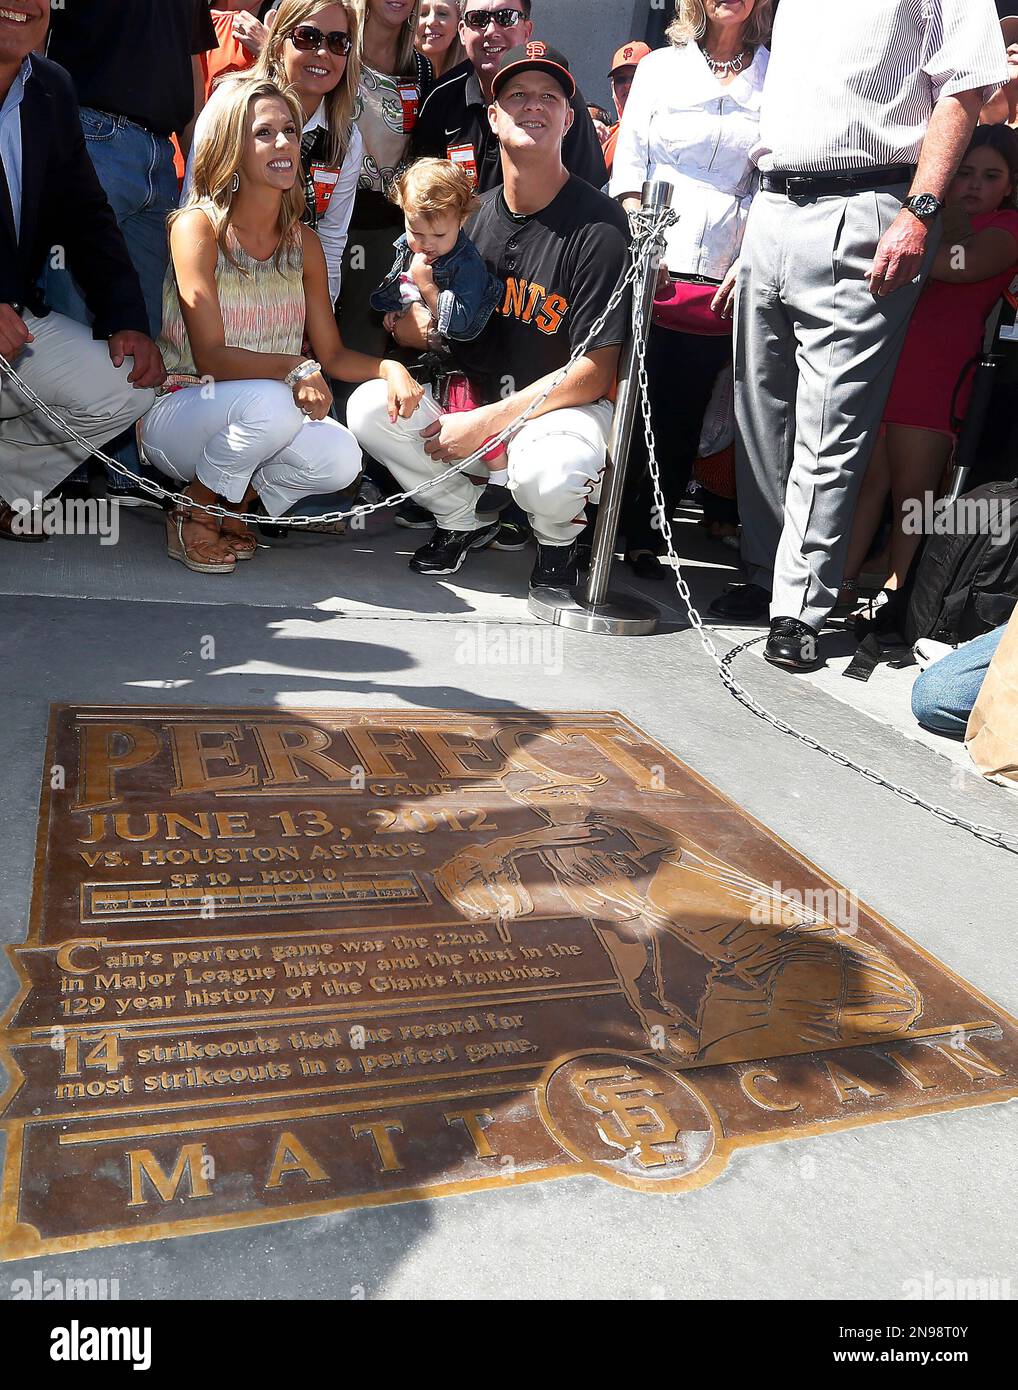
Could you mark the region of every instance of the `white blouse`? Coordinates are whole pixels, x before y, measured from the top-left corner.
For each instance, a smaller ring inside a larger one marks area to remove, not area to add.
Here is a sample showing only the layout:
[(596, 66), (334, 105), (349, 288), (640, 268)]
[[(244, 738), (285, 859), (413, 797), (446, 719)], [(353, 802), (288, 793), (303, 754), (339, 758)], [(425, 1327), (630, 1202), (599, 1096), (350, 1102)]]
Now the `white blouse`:
[(639, 194), (645, 181), (665, 181), (674, 185), (673, 208), (680, 214), (678, 223), (668, 230), (666, 257), (669, 271), (721, 280), (740, 253), (749, 208), (757, 183), (755, 158), (760, 150), (759, 132), (761, 96), (770, 53), (764, 48), (757, 49), (752, 64), (726, 87), (719, 84), (696, 43), (691, 43), (653, 52), (639, 64), (620, 127), (609, 193), (616, 197), (626, 193)]
[[(317, 233), (321, 242), (327, 265), (330, 297), (334, 303), (340, 295), (342, 279), (342, 265), (364, 152), (362, 139), (359, 131), (354, 124), (344, 160), (330, 201), (318, 221)], [(193, 183), (194, 153), (199, 144), (207, 138), (217, 96), (225, 83), (220, 82), (215, 88), (195, 124), (190, 152), (187, 161), (180, 206), (187, 202)], [(324, 99), (316, 111), (307, 121), (302, 134), (327, 124)]]

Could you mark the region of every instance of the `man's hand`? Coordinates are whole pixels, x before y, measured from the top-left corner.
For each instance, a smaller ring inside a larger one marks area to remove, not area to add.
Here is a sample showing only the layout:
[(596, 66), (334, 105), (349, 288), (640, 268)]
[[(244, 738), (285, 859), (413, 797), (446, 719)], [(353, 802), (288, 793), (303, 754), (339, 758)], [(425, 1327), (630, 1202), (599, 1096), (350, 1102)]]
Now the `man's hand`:
[(108, 351), (113, 365), (118, 369), (127, 357), (133, 358), (134, 366), (127, 379), (136, 389), (151, 389), (162, 385), (166, 378), (165, 368), (160, 354), (155, 344), (148, 336), (136, 331), (124, 330), (113, 334), (108, 341)]
[(428, 334), (433, 326), (432, 316), (425, 305), (419, 303), (409, 306), (407, 311), (396, 319), (390, 331), (398, 344), (412, 349), (425, 350), (428, 344)]
[(234, 14), (232, 29), (233, 36), (247, 52), (256, 58), (260, 55), (268, 37), (268, 29), (253, 15), (247, 11), (240, 11)]
[(485, 406), (474, 410), (442, 417), (422, 432), (427, 454), (438, 462), (451, 463), (466, 459), (476, 452), (494, 432), (487, 424), (487, 412)]
[(885, 297), (914, 280), (920, 272), (926, 253), (929, 231), (926, 225), (906, 209), (902, 209), (878, 244), (873, 264), (868, 276), (871, 293), (876, 297)]
[(711, 309), (721, 317), (726, 318), (732, 317), (734, 311), (735, 295), (740, 269), (740, 261), (737, 259), (728, 270), (711, 303)]
[(26, 346), (34, 341), (33, 335), (29, 332), (23, 320), (9, 303), (0, 304), (0, 352), (12, 365)]

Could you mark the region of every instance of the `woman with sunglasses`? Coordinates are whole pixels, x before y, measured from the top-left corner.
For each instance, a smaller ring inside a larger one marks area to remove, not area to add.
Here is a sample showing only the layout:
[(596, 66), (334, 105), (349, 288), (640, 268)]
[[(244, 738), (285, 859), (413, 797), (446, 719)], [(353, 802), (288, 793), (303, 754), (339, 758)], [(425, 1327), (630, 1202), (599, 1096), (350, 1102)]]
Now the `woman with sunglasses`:
[[(351, 432), (328, 416), (332, 398), (325, 375), (349, 382), (386, 381), (390, 420), (414, 413), (424, 393), (400, 364), (350, 351), (340, 339), (328, 293), (326, 266), (319, 239), (301, 220), (305, 199), (300, 167), (301, 108), (294, 94), (259, 78), (240, 78), (225, 85), (216, 101), (207, 134), (196, 154), (192, 198), (170, 220), (171, 265), (164, 285), (161, 348), (168, 373), (165, 387), (143, 423), (142, 442), (148, 459), (185, 487), (189, 502), (167, 516), (167, 553), (198, 573), (225, 575), (256, 553), (256, 539), (239, 516), (220, 520), (209, 507), (280, 516), (306, 497), (342, 490), (354, 484), (361, 470), (361, 452)], [(301, 351), (306, 338), (313, 356)]]
[[(364, 152), (355, 119), (360, 68), (361, 0), (349, 0), (323, 5), (321, 0), (284, 0), (278, 8), (268, 11), (266, 38), (251, 74), (294, 91), (303, 112), (301, 159), (306, 198), (304, 221), (318, 233), (326, 259), (330, 295), (334, 303), (340, 295), (344, 255)], [(195, 151), (206, 137), (223, 84), (218, 85), (196, 124), (184, 191), (186, 200), (190, 192)]]
[(435, 71), (436, 80), (440, 81), (465, 58), (465, 51), (458, 34), (459, 14), (458, 0), (422, 0), (417, 33), (417, 51), (430, 60)]
[(370, 308), (369, 299), (374, 288), (384, 279), (392, 263), (393, 245), (403, 231), (402, 217), (387, 195), (405, 164), (410, 140), (421, 104), (435, 82), (431, 62), (415, 50), (422, 0), (367, 0), (361, 55), (358, 125), (365, 146), (352, 220), (349, 246), (358, 248), (357, 273), (346, 273), (338, 315), (343, 338), (361, 351), (381, 354), (390, 344), (380, 315)]

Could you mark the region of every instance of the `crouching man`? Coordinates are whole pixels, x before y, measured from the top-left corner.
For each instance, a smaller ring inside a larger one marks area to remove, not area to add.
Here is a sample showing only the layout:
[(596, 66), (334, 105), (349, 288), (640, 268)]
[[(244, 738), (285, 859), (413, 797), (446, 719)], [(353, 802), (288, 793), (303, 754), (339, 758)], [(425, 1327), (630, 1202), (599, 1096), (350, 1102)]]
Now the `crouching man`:
[[(148, 335), (148, 320), (141, 288), (122, 237), (85, 147), (74, 89), (65, 70), (35, 53), (45, 43), (51, 0), (16, 0), (0, 24), (0, 352), (34, 393), (97, 448), (114, 438), (146, 412), (166, 374), (158, 351)], [(42, 531), (25, 525), (27, 509), (61, 482), (88, 453), (72, 443), (34, 407), (7, 372), (0, 372), (0, 539), (44, 541)], [(48, 310), (36, 285), (47, 258), (60, 254), (82, 286), (95, 321), (92, 330)]]
[[(619, 206), (564, 169), (561, 145), (574, 117), (569, 105), (576, 88), (566, 59), (543, 43), (532, 42), (506, 52), (498, 66), (488, 118), (501, 147), (505, 188), (489, 191), (466, 230), (491, 272), (505, 283), (505, 295), (479, 339), (451, 346), (458, 368), (479, 387), (485, 405), (437, 420), (424, 406), (409, 420), (390, 422), (384, 391), (371, 382), (356, 390), (348, 405), (348, 423), (364, 449), (387, 466), (402, 488), (410, 490), (466, 458), (520, 417), (540, 398), (601, 317), (627, 263), (628, 221)], [(597, 498), (603, 471), (619, 355), (629, 322), (629, 297), (625, 297), (566, 376), (508, 443), (509, 487), (528, 516), (539, 548), (530, 587), (567, 587), (576, 580), (576, 541), (583, 527), (586, 500)], [(436, 532), (409, 564), (419, 574), (442, 575), (457, 572), (469, 552), (492, 543), (499, 523), (476, 513), (485, 480), (480, 463), (477, 480), (460, 472), (428, 489), (415, 500), (435, 514)], [(428, 311), (418, 306), (397, 323), (396, 336), (404, 346), (425, 348), (434, 327)]]

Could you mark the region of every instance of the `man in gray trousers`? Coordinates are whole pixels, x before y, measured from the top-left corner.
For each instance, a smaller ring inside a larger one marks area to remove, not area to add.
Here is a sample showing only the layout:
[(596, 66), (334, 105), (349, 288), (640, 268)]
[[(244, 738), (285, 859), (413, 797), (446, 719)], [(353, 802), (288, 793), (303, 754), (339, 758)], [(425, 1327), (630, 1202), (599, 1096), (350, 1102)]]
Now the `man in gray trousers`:
[(782, 0), (776, 19), (761, 118), (761, 188), (751, 210), (739, 272), (736, 350), (738, 495), (743, 527), (742, 554), (749, 581), (726, 592), (710, 610), (715, 618), (754, 619), (771, 612), (767, 660), (795, 671), (818, 665), (818, 634), (838, 598), (859, 485), (868, 464), (912, 311), (940, 239), (940, 206), (970, 139), (982, 103), (1009, 77), (994, 0)]

